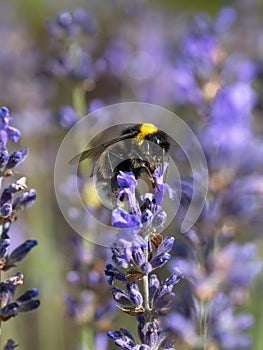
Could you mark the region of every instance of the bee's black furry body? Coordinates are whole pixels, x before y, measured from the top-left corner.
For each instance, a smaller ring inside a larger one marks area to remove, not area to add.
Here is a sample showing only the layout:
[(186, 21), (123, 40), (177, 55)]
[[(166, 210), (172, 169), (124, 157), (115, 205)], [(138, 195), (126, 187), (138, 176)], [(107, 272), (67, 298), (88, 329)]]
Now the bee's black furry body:
[[(118, 186), (117, 177), (120, 171), (133, 173), (136, 179), (143, 177), (147, 178), (151, 183), (153, 187), (155, 186), (153, 174), (157, 167), (163, 163), (164, 157), (168, 151), (170, 146), (167, 135), (152, 124), (135, 124), (124, 129), (119, 137), (84, 151), (81, 155), (73, 158), (72, 163), (76, 160), (80, 162), (87, 158), (99, 158), (98, 169), (96, 174), (99, 181), (110, 181), (111, 191), (116, 195), (118, 191)], [(128, 140), (130, 141), (121, 142), (121, 141)], [(115, 167), (112, 163), (117, 164)]]

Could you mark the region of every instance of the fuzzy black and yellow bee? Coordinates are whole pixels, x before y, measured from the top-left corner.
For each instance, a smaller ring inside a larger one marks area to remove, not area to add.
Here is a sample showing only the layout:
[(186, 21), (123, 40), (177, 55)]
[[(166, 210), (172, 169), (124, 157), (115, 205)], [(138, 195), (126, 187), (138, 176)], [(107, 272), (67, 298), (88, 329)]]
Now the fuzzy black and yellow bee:
[[(111, 189), (114, 194), (118, 194), (118, 188), (117, 177), (120, 171), (133, 173), (136, 179), (143, 177), (150, 181), (153, 187), (156, 187), (153, 174), (157, 167), (163, 164), (165, 155), (166, 156), (170, 146), (170, 142), (166, 133), (158, 129), (155, 125), (147, 123), (141, 124), (133, 124), (123, 130), (119, 136), (103, 143), (94, 146), (84, 151), (71, 159), (70, 164), (76, 164), (81, 162), (88, 158), (92, 159), (95, 161), (99, 159), (99, 164), (98, 168), (99, 180), (110, 180), (111, 185)], [(130, 142), (120, 143), (125, 140), (130, 140)], [(112, 146), (115, 145), (113, 150)], [(94, 168), (91, 175), (92, 177)]]

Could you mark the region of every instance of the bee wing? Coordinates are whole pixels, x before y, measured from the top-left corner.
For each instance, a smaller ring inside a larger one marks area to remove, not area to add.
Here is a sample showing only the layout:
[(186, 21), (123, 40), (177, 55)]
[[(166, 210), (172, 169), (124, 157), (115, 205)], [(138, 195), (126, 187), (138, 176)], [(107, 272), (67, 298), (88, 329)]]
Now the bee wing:
[(99, 156), (103, 153), (105, 149), (114, 144), (122, 140), (128, 139), (133, 137), (138, 133), (135, 131), (128, 134), (125, 134), (118, 137), (110, 140), (110, 141), (97, 145), (91, 148), (80, 153), (71, 159), (69, 163), (71, 165), (73, 165), (81, 162), (88, 158), (95, 158)]

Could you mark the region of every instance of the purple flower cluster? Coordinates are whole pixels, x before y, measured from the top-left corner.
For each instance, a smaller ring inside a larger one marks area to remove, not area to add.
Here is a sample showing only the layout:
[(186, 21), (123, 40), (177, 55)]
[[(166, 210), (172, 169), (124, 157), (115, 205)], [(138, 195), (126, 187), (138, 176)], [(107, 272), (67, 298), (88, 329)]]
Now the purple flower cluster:
[(114, 315), (114, 306), (109, 293), (106, 287), (107, 285), (104, 276), (104, 262), (107, 258), (108, 249), (101, 246), (91, 244), (85, 240), (77, 236), (72, 236), (71, 241), (73, 249), (73, 253), (71, 257), (71, 269), (67, 275), (67, 279), (70, 286), (70, 292), (66, 294), (65, 299), (67, 314), (84, 330), (87, 326), (92, 327), (94, 339), (92, 340), (95, 348), (97, 344), (101, 344), (100, 349), (107, 349), (108, 340), (105, 334), (105, 329), (108, 330), (112, 319)]
[[(256, 93), (252, 86), (252, 78), (254, 73), (244, 74), (240, 70), (237, 77), (237, 67), (235, 67), (234, 81), (228, 83), (219, 90), (209, 105), (210, 117), (206, 126), (200, 131), (199, 135), (207, 157), (210, 175), (209, 192), (205, 207), (200, 217), (192, 229), (185, 235), (185, 239), (176, 253), (182, 257), (172, 259), (170, 266), (172, 270), (179, 267), (183, 271), (185, 284), (172, 309), (162, 325), (167, 332), (179, 342), (188, 348), (194, 349), (198, 346), (227, 349), (247, 349), (251, 347), (252, 340), (246, 332), (254, 323), (253, 317), (248, 312), (240, 312), (240, 306), (246, 303), (250, 286), (262, 269), (262, 263), (258, 261), (256, 253), (256, 245), (252, 243), (236, 243), (252, 240), (251, 232), (256, 231), (262, 232), (262, 221), (260, 217), (262, 198), (262, 193), (258, 186), (258, 181), (261, 171), (261, 151), (262, 141), (256, 138), (252, 127), (253, 119), (253, 111), (256, 105), (257, 97)], [(183, 184), (181, 211), (191, 197), (192, 191), (191, 184), (186, 181)]]
[[(32, 189), (25, 191), (27, 187), (26, 182), (26, 178), (22, 177), (3, 188), (6, 178), (13, 175), (13, 169), (21, 163), (26, 157), (29, 150), (25, 147), (19, 150), (9, 154), (7, 147), (8, 139), (17, 142), (20, 136), (20, 131), (9, 125), (12, 120), (6, 107), (0, 108), (0, 151), (1, 153), (0, 172), (2, 192), (0, 198), (0, 224), (1, 228), (0, 245), (0, 270), (6, 271), (16, 266), (18, 262), (25, 258), (32, 248), (37, 245), (37, 240), (28, 240), (18, 246), (10, 254), (8, 251), (11, 243), (11, 239), (9, 235), (9, 231), (12, 224), (17, 218), (20, 212), (33, 204), (36, 199), (36, 191)], [(39, 307), (40, 301), (36, 298), (38, 295), (38, 290), (36, 288), (28, 290), (18, 297), (14, 299), (14, 294), (18, 286), (23, 283), (23, 275), (19, 272), (5, 280), (0, 282), (0, 321), (6, 321), (20, 313), (34, 310)], [(12, 349), (16, 347), (15, 343), (10, 339), (4, 349)]]
[[(162, 166), (161, 166), (155, 170), (153, 177), (156, 185), (154, 189), (154, 193), (146, 193), (140, 197), (144, 204), (140, 205), (136, 197), (136, 191), (137, 181), (133, 173), (129, 172), (122, 172), (117, 176), (118, 190), (118, 194), (117, 199), (125, 197), (127, 201), (129, 210), (127, 211), (119, 206), (113, 210), (112, 217), (112, 226), (119, 228), (126, 228), (128, 229), (133, 228), (136, 232), (142, 229), (147, 230), (148, 227), (156, 230), (164, 226), (166, 219), (166, 213), (162, 210), (161, 206), (164, 195), (168, 190), (170, 198), (174, 198), (174, 192), (168, 184), (163, 183), (163, 173)], [(169, 164), (165, 163), (164, 166), (164, 173), (168, 165)]]
[(147, 324), (143, 315), (137, 316), (138, 326), (138, 333), (140, 340), (142, 344), (138, 344), (135, 340), (133, 335), (127, 330), (122, 328), (118, 331), (108, 332), (108, 336), (114, 340), (116, 345), (117, 345), (123, 349), (146, 350), (157, 349), (173, 349), (172, 344), (165, 336), (161, 330), (159, 326), (157, 321), (155, 320)]
[[(182, 256), (172, 260), (170, 266), (172, 270), (179, 267), (183, 271), (185, 284), (172, 309), (162, 325), (169, 334), (189, 349), (194, 349), (198, 346), (227, 349), (247, 349), (251, 347), (251, 340), (246, 331), (253, 325), (253, 317), (248, 313), (239, 311), (241, 305), (246, 302), (250, 286), (262, 268), (262, 263), (258, 261), (255, 244), (251, 243), (239, 244), (233, 241), (241, 242), (252, 240), (251, 233), (255, 230), (262, 232), (260, 214), (262, 210), (262, 193), (258, 186), (258, 181), (261, 171), (261, 154), (262, 140), (256, 139), (253, 127), (253, 114), (257, 101), (257, 95), (251, 83), (256, 73), (256, 66), (251, 62), (239, 58), (239, 65), (230, 64), (230, 58), (213, 67), (222, 69), (212, 78), (222, 85), (208, 104), (209, 120), (199, 133), (207, 158), (210, 175), (209, 192), (204, 210), (195, 225), (186, 235), (177, 254)], [(191, 184), (184, 180), (183, 185), (181, 211), (192, 195)], [(207, 78), (211, 79), (211, 71)], [(246, 237), (250, 231), (250, 238)]]
[[(183, 27), (177, 17), (164, 16), (154, 11), (148, 11), (145, 6), (136, 4), (141, 10), (137, 12), (122, 10), (122, 15), (115, 21), (109, 21), (105, 18), (99, 22), (97, 16), (77, 7), (73, 12), (63, 12), (55, 19), (48, 22), (47, 27), (50, 34), (50, 59), (47, 65), (49, 73), (74, 82), (79, 80), (83, 96), (74, 102), (76, 96), (75, 83), (73, 83), (74, 93), (72, 97), (73, 107), (66, 106), (60, 114), (62, 127), (71, 125), (74, 121), (77, 114), (85, 113), (110, 103), (120, 102), (124, 100), (123, 89), (128, 95), (128, 99), (176, 107), (177, 112), (186, 108), (199, 115), (202, 120), (209, 113), (210, 103), (220, 88), (238, 81), (248, 84), (257, 72), (257, 64), (249, 59), (242, 53), (228, 54), (227, 49), (227, 33), (235, 27), (238, 13), (232, 8), (227, 7), (220, 10), (214, 19), (206, 13), (199, 13), (192, 19), (185, 17), (188, 26)], [(106, 21), (108, 30), (106, 35), (103, 29)], [(177, 36), (174, 32), (174, 27), (178, 21)], [(79, 99), (83, 105), (79, 109)]]
[(9, 139), (15, 142), (17, 142), (21, 135), (19, 131), (15, 128), (10, 126), (9, 124), (12, 120), (11, 115), (10, 117), (9, 110), (5, 107), (1, 107), (0, 114), (1, 122), (0, 126), (1, 134), (1, 151), (7, 150), (6, 149), (6, 144)]
[[(177, 24), (178, 37), (173, 33), (177, 18), (162, 15), (153, 11), (148, 11), (145, 6), (137, 4), (139, 11), (127, 11), (124, 5), (122, 9), (122, 15), (118, 17), (116, 21), (108, 21), (105, 17), (99, 22), (97, 16), (77, 7), (73, 12), (63, 12), (47, 23), (47, 28), (50, 34), (50, 58), (47, 64), (47, 71), (54, 76), (69, 80), (73, 89), (72, 106), (68, 106), (68, 101), (59, 114), (60, 122), (63, 127), (70, 127), (76, 120), (76, 115), (84, 114), (105, 105), (123, 101), (123, 90), (128, 93), (128, 99), (164, 105), (190, 109), (202, 117), (209, 107), (209, 103), (220, 87), (227, 83), (234, 69), (231, 65), (231, 60), (227, 61), (224, 45), (225, 35), (228, 29), (235, 23), (236, 13), (233, 8), (223, 8), (213, 20), (207, 13), (197, 14), (192, 21), (186, 17), (189, 26), (185, 28), (181, 26), (179, 19)], [(235, 67), (236, 73), (245, 80), (254, 75), (256, 65), (240, 56), (240, 67)], [(108, 29), (106, 36), (104, 29), (105, 22)]]
[(54, 58), (49, 61), (47, 65), (47, 70), (52, 74), (59, 76), (68, 76), (74, 79), (80, 80), (85, 79), (92, 79), (94, 76), (94, 65), (92, 61), (91, 53), (94, 45), (94, 34), (96, 31), (96, 20), (93, 15), (80, 8), (76, 8), (72, 13), (68, 12), (63, 12), (54, 20), (50, 20), (47, 24), (47, 28), (52, 39), (51, 44), (51, 48)]
[(39, 300), (33, 298), (38, 297), (38, 290), (36, 288), (28, 290), (13, 301), (12, 299), (17, 286), (23, 284), (23, 275), (20, 273), (16, 273), (15, 275), (2, 282), (0, 286), (1, 290), (1, 297), (0, 320), (2, 321), (6, 321), (12, 317), (16, 316), (18, 313), (31, 311), (39, 307)]
[(171, 268), (179, 268), (184, 272), (185, 280), (187, 283), (182, 292), (182, 297), (178, 299), (173, 306), (173, 310), (164, 321), (165, 329), (171, 334), (176, 336), (178, 340), (193, 348), (199, 343), (215, 344), (219, 345), (224, 349), (248, 348), (252, 342), (250, 338), (245, 332), (253, 323), (253, 319), (251, 315), (247, 313), (238, 313), (237, 310), (246, 300), (249, 288), (254, 278), (262, 270), (262, 263), (254, 259), (255, 251), (255, 245), (251, 243), (240, 245), (233, 243), (228, 243), (216, 253), (211, 251), (205, 258), (205, 266), (201, 265), (196, 259), (191, 259), (185, 257), (172, 260)]
[[(151, 349), (156, 348), (170, 349), (172, 343), (167, 337), (160, 324), (160, 318), (167, 314), (172, 305), (175, 295), (173, 291), (174, 287), (182, 278), (182, 273), (178, 270), (173, 272), (171, 276), (162, 281), (152, 271), (163, 267), (171, 257), (169, 253), (174, 245), (174, 237), (164, 237), (157, 231), (165, 224), (166, 214), (162, 208), (162, 201), (166, 191), (172, 194), (172, 189), (163, 182), (163, 174), (161, 167), (156, 169), (154, 173), (155, 187), (152, 193), (144, 193), (140, 199), (136, 198), (136, 192), (137, 180), (132, 172), (121, 172), (117, 177), (118, 186), (117, 206), (112, 213), (112, 222), (114, 226), (122, 229), (118, 235), (118, 239), (112, 246), (112, 260), (115, 265), (107, 264), (105, 271), (109, 284), (112, 285), (116, 282), (124, 285), (124, 289), (116, 286), (111, 289), (113, 299), (121, 311), (137, 318), (138, 324), (138, 334), (141, 344), (137, 343), (131, 333), (125, 329), (108, 333), (109, 337), (113, 338), (115, 344), (124, 349)], [(120, 208), (125, 200), (127, 201), (127, 210)]]
[[(256, 91), (252, 88), (250, 80), (246, 81), (237, 80), (233, 83), (225, 86), (219, 90), (211, 104), (210, 109), (210, 121), (206, 128), (202, 134), (203, 145), (207, 153), (208, 161), (210, 162), (211, 170), (216, 170), (221, 166), (221, 170), (234, 164), (238, 168), (242, 167), (246, 169), (248, 162), (254, 163), (258, 161), (256, 155), (251, 159), (255, 147), (254, 142), (254, 138), (251, 127), (251, 114), (256, 105), (257, 100)], [(249, 155), (247, 158), (245, 154)]]

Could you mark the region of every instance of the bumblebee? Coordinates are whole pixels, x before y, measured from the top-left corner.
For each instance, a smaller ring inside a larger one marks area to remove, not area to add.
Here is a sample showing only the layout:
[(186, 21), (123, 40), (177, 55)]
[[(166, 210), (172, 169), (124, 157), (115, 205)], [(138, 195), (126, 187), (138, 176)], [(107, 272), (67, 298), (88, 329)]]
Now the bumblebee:
[[(99, 166), (98, 168), (99, 180), (110, 180), (111, 191), (117, 196), (118, 188), (117, 177), (120, 171), (133, 173), (136, 179), (143, 177), (150, 181), (154, 189), (156, 186), (153, 175), (154, 171), (164, 162), (164, 157), (166, 156), (170, 146), (167, 134), (159, 129), (153, 124), (144, 123), (142, 124), (133, 124), (122, 131), (121, 135), (117, 137), (88, 149), (71, 159), (70, 164), (76, 164), (81, 162), (88, 158), (92, 158), (95, 162), (99, 158)], [(125, 140), (130, 140), (130, 142), (120, 143)], [(92, 176), (94, 171), (94, 167), (91, 175)]]

